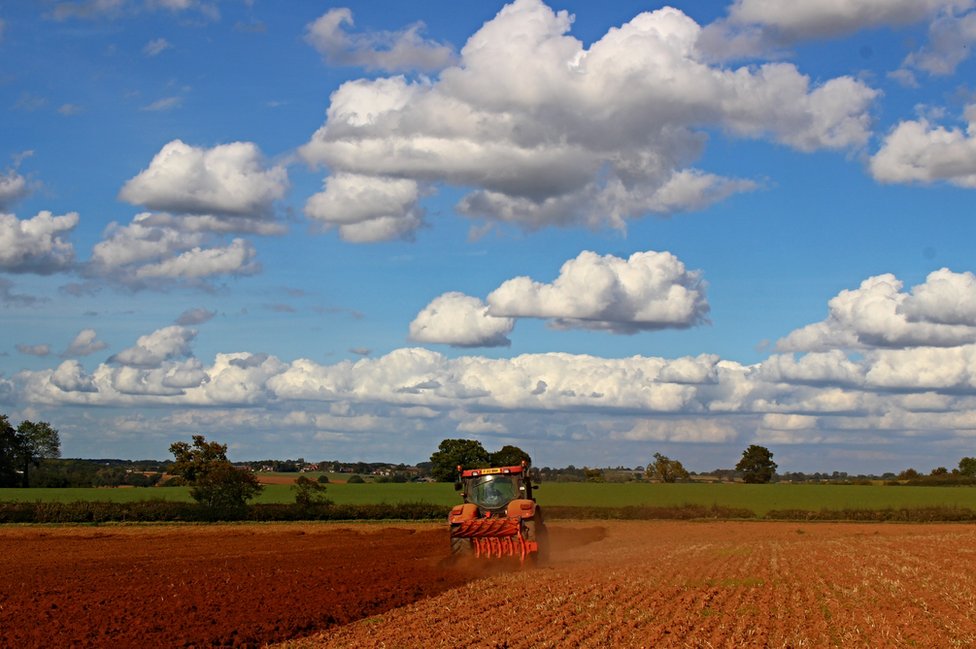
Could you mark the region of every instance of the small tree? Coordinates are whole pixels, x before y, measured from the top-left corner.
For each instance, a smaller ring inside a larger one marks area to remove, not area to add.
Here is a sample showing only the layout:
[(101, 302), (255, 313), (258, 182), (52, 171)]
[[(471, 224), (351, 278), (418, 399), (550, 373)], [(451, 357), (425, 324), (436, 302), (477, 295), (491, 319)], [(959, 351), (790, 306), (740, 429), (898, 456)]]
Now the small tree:
[(215, 511), (239, 512), (244, 509), (248, 501), (260, 493), (263, 489), (254, 474), (247, 470), (234, 467), (226, 457), (226, 446), (215, 442), (207, 442), (203, 435), (194, 435), (192, 446), (186, 442), (175, 442), (170, 447), (170, 451), (176, 459), (169, 472), (182, 478), (191, 488), (191, 496), (199, 503)]
[(295, 485), (291, 488), (295, 491), (295, 503), (301, 507), (307, 508), (313, 505), (320, 505), (331, 504), (326, 495), (326, 486), (305, 476), (301, 476), (295, 481)]
[(440, 444), (437, 451), (431, 455), (431, 475), (436, 481), (451, 482), (457, 478), (457, 465), (466, 468), (483, 468), (490, 465), (490, 456), (479, 441), (464, 439), (445, 439)]
[(742, 457), (734, 469), (742, 474), (743, 480), (748, 483), (767, 483), (771, 481), (778, 465), (773, 461), (773, 453), (764, 447), (756, 445), (750, 445), (743, 453)]
[(653, 462), (649, 464), (647, 471), (647, 477), (651, 479), (656, 479), (666, 483), (673, 483), (679, 480), (686, 480), (690, 478), (689, 474), (680, 461), (670, 459), (670, 458), (659, 453), (655, 453), (653, 457)]

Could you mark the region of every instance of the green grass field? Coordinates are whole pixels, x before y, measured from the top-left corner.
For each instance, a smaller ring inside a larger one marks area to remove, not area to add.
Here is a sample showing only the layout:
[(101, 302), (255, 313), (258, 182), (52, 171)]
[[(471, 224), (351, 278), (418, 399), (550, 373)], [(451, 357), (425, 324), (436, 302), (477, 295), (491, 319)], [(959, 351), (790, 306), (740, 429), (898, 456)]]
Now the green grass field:
[[(817, 511), (824, 509), (880, 509), (910, 507), (953, 506), (976, 509), (976, 487), (913, 487), (773, 484), (764, 485), (728, 484), (546, 483), (535, 494), (540, 505), (579, 506), (593, 507), (711, 505), (749, 509), (761, 516), (771, 510), (786, 509)], [(338, 504), (417, 502), (451, 505), (461, 501), (450, 483), (426, 484), (367, 483), (358, 485), (327, 484), (327, 496)], [(147, 488), (0, 489), (0, 501), (107, 501), (122, 502), (153, 499), (190, 501), (189, 489), (182, 487)], [(254, 503), (287, 503), (294, 501), (294, 491), (287, 485), (268, 485)]]

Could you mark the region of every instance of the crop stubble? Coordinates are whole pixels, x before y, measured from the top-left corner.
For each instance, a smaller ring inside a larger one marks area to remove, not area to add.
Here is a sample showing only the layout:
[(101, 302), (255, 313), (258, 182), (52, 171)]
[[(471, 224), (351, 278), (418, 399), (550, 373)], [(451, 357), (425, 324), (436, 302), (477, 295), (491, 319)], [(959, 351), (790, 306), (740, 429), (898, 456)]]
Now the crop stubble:
[[(366, 647), (900, 647), (976, 646), (976, 530), (972, 526), (948, 525), (812, 524), (739, 522), (616, 522), (567, 525), (554, 528), (554, 559), (547, 568), (493, 575), (429, 599), (301, 641), (285, 644), (290, 649)], [(596, 537), (599, 542), (579, 543), (574, 540)]]
[(306, 639), (286, 642), (288, 649), (331, 647), (774, 647), (976, 646), (976, 527), (965, 525), (799, 524), (790, 522), (647, 522), (569, 522), (551, 525), (553, 556), (548, 565), (525, 571), (503, 563), (448, 563), (446, 532), (440, 525), (257, 525), (76, 528), (33, 527), (0, 529), (0, 647), (259, 646), (325, 630)]

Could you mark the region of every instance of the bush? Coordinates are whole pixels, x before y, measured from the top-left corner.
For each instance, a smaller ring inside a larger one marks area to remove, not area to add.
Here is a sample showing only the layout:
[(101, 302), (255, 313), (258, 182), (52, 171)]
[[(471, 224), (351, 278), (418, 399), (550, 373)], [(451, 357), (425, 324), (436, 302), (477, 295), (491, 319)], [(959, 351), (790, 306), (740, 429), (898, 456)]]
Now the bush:
[(347, 484), (362, 484), (366, 482), (361, 476), (357, 474), (352, 474), (347, 480)]

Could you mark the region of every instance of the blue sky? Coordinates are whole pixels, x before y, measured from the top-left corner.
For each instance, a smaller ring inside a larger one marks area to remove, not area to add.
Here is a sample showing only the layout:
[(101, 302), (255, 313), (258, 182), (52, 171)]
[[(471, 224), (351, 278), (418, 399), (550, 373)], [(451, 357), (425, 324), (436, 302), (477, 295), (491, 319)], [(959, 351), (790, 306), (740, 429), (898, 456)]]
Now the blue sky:
[(65, 457), (164, 458), (170, 443), (200, 433), (229, 445), (232, 459), (293, 457), (422, 462), (447, 437), (479, 438), (490, 451), (510, 442), (527, 449), (539, 465), (637, 466), (661, 451), (696, 471), (732, 466), (749, 443), (769, 446), (782, 470), (872, 472), (953, 465), (976, 450), (976, 271), (972, 191), (976, 188), (976, 95), (973, 88), (976, 3), (969, 0), (863, 0), (845, 3), (701, 2), (515, 3), (303, 3), (95, 0), (0, 4), (0, 410), (13, 420), (46, 420), (61, 431)]

